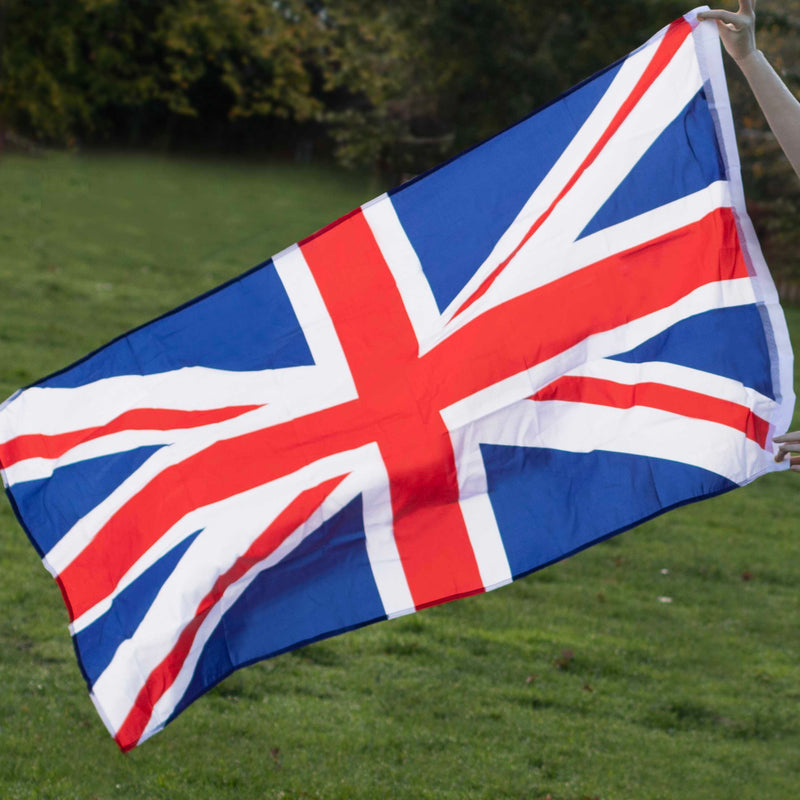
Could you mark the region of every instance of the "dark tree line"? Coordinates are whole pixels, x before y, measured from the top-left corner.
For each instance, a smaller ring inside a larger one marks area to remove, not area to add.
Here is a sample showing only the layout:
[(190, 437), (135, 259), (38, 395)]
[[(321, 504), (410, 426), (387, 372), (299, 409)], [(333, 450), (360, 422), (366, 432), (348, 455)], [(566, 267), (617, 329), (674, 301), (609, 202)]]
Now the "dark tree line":
[(525, 0), (406, 0), (399, 2), (352, 0), (4, 0), (7, 37), (1, 63), (0, 114), (12, 128), (35, 139), (56, 144), (111, 142), (120, 144), (187, 143), (194, 141), (268, 150), (295, 137), (323, 135), (344, 162), (385, 164), (411, 170), (497, 131), (626, 52), (684, 9), (678, 2)]

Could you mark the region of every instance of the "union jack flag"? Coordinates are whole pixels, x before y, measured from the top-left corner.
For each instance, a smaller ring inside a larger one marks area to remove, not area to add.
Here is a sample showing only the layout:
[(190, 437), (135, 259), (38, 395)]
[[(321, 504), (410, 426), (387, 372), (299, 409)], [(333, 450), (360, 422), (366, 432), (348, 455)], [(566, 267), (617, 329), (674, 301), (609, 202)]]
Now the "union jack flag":
[(120, 747), (127, 750), (149, 737), (237, 667), (352, 628), (498, 587), (675, 506), (724, 492), (774, 468), (770, 436), (787, 428), (792, 407), (791, 356), (783, 315), (746, 213), (716, 29), (691, 12), (627, 57), (491, 140), (353, 212), (216, 291), (117, 339), (85, 359), (17, 393), (0, 408), (0, 462), (10, 502), (64, 595), (79, 661), (97, 709)]

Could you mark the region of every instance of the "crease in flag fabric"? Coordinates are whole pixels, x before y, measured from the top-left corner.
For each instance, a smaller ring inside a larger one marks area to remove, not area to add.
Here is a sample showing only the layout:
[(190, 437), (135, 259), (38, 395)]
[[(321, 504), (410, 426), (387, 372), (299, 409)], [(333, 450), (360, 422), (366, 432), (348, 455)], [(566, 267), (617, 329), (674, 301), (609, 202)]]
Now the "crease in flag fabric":
[(0, 407), (0, 462), (4, 484), (18, 518), (61, 590), (79, 663), (98, 712), (119, 746), (127, 751), (157, 732), (199, 696), (239, 667), (347, 630), (496, 588), (678, 506), (726, 492), (775, 469), (771, 438), (789, 426), (793, 405), (791, 348), (778, 298), (747, 213), (718, 37), (713, 22), (698, 23), (695, 10), (665, 28), (636, 51), (502, 133), (369, 203), (223, 286), (130, 333), (14, 395)]

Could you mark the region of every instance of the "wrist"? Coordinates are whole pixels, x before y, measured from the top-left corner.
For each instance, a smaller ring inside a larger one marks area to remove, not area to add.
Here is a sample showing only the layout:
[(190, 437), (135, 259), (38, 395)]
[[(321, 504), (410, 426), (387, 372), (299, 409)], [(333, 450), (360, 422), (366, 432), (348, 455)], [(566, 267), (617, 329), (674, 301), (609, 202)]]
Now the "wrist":
[(737, 57), (734, 60), (741, 68), (752, 62), (764, 58), (764, 54), (755, 46), (750, 50), (749, 50), (743, 55)]
[(742, 56), (735, 59), (737, 64), (743, 72), (747, 73), (747, 70), (760, 63), (762, 63), (767, 60), (762, 52), (755, 47)]

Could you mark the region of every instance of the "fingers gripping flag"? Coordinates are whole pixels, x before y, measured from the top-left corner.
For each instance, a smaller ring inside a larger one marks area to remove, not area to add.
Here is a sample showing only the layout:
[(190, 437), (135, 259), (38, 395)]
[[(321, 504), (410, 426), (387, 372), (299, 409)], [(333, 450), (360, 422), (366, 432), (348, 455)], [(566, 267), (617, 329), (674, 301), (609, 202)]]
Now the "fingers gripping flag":
[(745, 210), (719, 47), (713, 23), (698, 24), (691, 12), (624, 59), (505, 132), (427, 174), (367, 204), (232, 282), (127, 335), (10, 398), (0, 410), (0, 461), (9, 498), (68, 604), (76, 650), (96, 708), (122, 749), (134, 748), (237, 667), (342, 631), (497, 587), (677, 505), (725, 492), (774, 468), (769, 437), (787, 429), (793, 403), (790, 348), (782, 312)]

